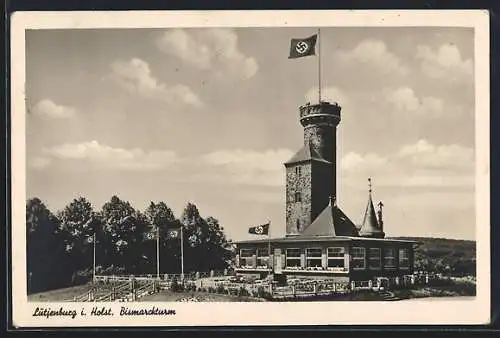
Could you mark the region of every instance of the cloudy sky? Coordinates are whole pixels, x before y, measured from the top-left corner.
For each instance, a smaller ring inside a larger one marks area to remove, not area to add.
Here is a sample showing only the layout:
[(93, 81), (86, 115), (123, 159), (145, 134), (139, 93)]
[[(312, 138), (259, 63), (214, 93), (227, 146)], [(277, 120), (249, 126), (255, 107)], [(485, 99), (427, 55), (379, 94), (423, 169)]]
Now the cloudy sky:
[[(187, 201), (195, 202), (203, 216), (213, 216), (219, 219), (231, 239), (246, 239), (248, 226), (271, 219), (271, 236), (284, 234), (284, 163), (303, 143), (303, 132), (298, 120), (298, 106), (316, 99), (317, 57), (288, 60), (290, 39), (311, 36), (315, 28), (247, 28), (242, 29), (39, 30), (26, 33), (27, 153), (27, 197), (40, 197), (54, 212), (78, 196), (86, 196), (98, 210), (114, 193), (143, 210), (150, 201), (165, 201), (179, 217)], [(375, 199), (385, 203), (385, 229), (389, 236), (408, 235), (474, 239), (474, 132), (473, 33), (471, 29), (441, 28), (324, 28), (321, 33), (323, 93), (343, 106), (342, 121), (338, 129), (339, 204), (355, 223), (361, 222), (367, 198), (367, 177), (372, 176)]]

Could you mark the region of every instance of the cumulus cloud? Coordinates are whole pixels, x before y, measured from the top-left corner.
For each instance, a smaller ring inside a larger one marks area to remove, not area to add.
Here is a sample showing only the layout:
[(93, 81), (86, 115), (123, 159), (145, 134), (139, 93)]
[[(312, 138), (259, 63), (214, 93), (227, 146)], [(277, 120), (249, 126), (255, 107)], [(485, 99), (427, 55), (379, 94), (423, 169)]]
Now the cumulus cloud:
[(418, 97), (414, 91), (414, 90), (408, 87), (401, 87), (394, 89), (389, 89), (385, 91), (385, 97), (387, 101), (395, 107), (398, 111), (416, 113), (423, 115), (429, 115), (435, 117), (442, 116), (444, 109), (444, 101), (440, 98), (430, 96), (422, 97)]
[(138, 58), (134, 58), (128, 61), (117, 60), (111, 64), (112, 73), (107, 77), (130, 92), (145, 98), (159, 100), (169, 102), (181, 102), (188, 105), (197, 106), (201, 106), (201, 101), (193, 91), (188, 87), (184, 85), (168, 85), (157, 80), (152, 74), (148, 63)]
[(397, 56), (389, 51), (386, 45), (383, 41), (375, 39), (368, 39), (361, 42), (353, 49), (349, 51), (343, 51), (337, 52), (336, 56), (339, 61), (347, 65), (351, 65), (355, 66), (361, 64), (367, 65), (373, 67), (379, 71), (386, 73), (397, 74), (404, 75), (408, 73), (408, 69)]
[(43, 152), (46, 157), (55, 159), (81, 161), (86, 164), (95, 165), (104, 168), (139, 171), (160, 170), (168, 166), (179, 162), (180, 160), (174, 151), (159, 150), (145, 151), (138, 148), (129, 149), (119, 148), (114, 148), (95, 141), (72, 144), (64, 144), (44, 149)]
[(233, 76), (236, 75), (244, 79), (252, 78), (258, 70), (258, 65), (255, 59), (244, 54), (240, 51), (238, 44), (238, 36), (233, 30), (222, 28), (212, 28), (210, 29), (196, 30), (174, 29), (166, 31), (155, 40), (158, 49), (165, 53), (179, 58), (188, 64), (202, 70), (209, 70), (213, 71), (220, 76), (229, 75)]
[(268, 150), (263, 152), (248, 150), (237, 149), (235, 150), (220, 150), (202, 156), (201, 160), (204, 165), (215, 168), (215, 170), (224, 180), (228, 180), (234, 183), (273, 186), (284, 186), (284, 170), (283, 163), (293, 156), (293, 151), (286, 149)]
[[(349, 100), (348, 96), (340, 89), (336, 87), (331, 86), (323, 88), (322, 86), (322, 91), (321, 96), (323, 100), (331, 102), (336, 102), (343, 106), (348, 104)], [(305, 96), (306, 101), (309, 102), (314, 103), (318, 102), (318, 87), (316, 86), (308, 90)]]
[(474, 180), (474, 149), (454, 144), (448, 145), (434, 145), (423, 139), (415, 143), (402, 146), (396, 152), (384, 156), (377, 154), (360, 154), (352, 152), (343, 156), (341, 164), (342, 172), (345, 176), (359, 180), (365, 176), (372, 176), (377, 177), (377, 184), (382, 186), (403, 187), (421, 186), (436, 187), (458, 187), (473, 186)]
[(46, 157), (36, 156), (34, 157), (28, 157), (27, 160), (27, 166), (32, 169), (39, 170), (43, 169), (50, 165), (51, 161), (51, 159)]
[(421, 70), (428, 77), (454, 83), (469, 82), (473, 80), (473, 63), (471, 59), (464, 60), (461, 55), (460, 51), (456, 45), (448, 43), (449, 44), (444, 44), (435, 50), (428, 46), (424, 45), (417, 45), (416, 58), (421, 61)]
[(361, 171), (366, 170), (369, 168), (378, 168), (382, 166), (387, 164), (388, 160), (385, 158), (374, 153), (370, 153), (363, 155), (359, 154), (355, 152), (350, 152), (345, 155), (342, 159), (342, 169), (349, 171)]
[(423, 139), (422, 139), (414, 144), (401, 147), (397, 155), (399, 158), (410, 161), (412, 164), (427, 168), (448, 168), (456, 170), (462, 168), (473, 168), (474, 164), (474, 149), (454, 144), (448, 145), (442, 145), (436, 146)]
[(40, 101), (35, 105), (31, 111), (35, 115), (48, 118), (61, 119), (73, 118), (76, 114), (76, 110), (72, 107), (55, 104), (51, 99), (45, 99)]

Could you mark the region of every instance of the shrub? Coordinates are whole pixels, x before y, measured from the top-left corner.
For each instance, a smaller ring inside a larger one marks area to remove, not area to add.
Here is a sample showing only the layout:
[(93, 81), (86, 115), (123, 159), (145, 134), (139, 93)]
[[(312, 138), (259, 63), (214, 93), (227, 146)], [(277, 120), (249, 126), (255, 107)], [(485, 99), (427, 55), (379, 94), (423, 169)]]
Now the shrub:
[(220, 283), (217, 287), (217, 288), (216, 292), (220, 294), (223, 294), (225, 291), (224, 286), (221, 284)]
[(240, 287), (240, 289), (238, 291), (238, 296), (243, 297), (249, 296), (250, 294), (246, 288), (242, 287)]

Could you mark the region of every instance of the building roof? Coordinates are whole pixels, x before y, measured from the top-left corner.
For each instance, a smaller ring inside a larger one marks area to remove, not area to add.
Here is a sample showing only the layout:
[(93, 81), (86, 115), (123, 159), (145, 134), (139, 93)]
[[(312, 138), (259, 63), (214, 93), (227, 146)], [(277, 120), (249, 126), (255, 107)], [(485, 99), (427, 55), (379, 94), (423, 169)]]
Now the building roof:
[(333, 163), (325, 159), (309, 144), (310, 145), (305, 145), (289, 160), (284, 163), (285, 165), (298, 163), (313, 160), (323, 162), (329, 164)]
[(406, 240), (393, 239), (377, 238), (359, 237), (343, 236), (289, 236), (289, 237), (262, 239), (249, 240), (237, 241), (233, 244), (255, 244), (276, 243), (287, 243), (310, 242), (323, 242), (346, 241), (376, 241), (380, 242), (403, 243), (409, 243), (418, 244), (418, 241)]
[(311, 224), (298, 235), (302, 237), (319, 236), (347, 236), (358, 237), (358, 232), (353, 222), (343, 213), (341, 209), (331, 203), (330, 203)]
[[(375, 237), (384, 237), (385, 235), (381, 228), (377, 218), (373, 204), (371, 192), (371, 185), (370, 185), (368, 203), (367, 204), (362, 224), (359, 230), (359, 234), (362, 236)], [(371, 184), (371, 180), (369, 179), (370, 184)]]

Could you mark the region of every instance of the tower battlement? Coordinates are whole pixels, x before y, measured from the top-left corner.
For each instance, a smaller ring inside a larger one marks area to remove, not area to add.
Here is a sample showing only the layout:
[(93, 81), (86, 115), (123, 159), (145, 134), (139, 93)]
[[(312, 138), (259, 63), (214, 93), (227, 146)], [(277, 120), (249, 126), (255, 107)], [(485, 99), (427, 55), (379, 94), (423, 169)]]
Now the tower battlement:
[(323, 101), (318, 104), (309, 104), (303, 105), (299, 107), (300, 117), (300, 123), (305, 127), (311, 124), (325, 123), (334, 126), (338, 125), (341, 119), (341, 107), (337, 102), (332, 103)]

